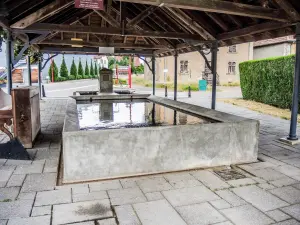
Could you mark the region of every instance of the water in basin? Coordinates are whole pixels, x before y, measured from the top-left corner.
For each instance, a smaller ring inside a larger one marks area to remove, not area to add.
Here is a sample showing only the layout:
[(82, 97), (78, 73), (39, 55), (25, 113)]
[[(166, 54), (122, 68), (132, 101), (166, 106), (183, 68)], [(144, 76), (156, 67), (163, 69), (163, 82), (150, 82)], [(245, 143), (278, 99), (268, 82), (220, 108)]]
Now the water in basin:
[(110, 100), (102, 100), (99, 102), (81, 103), (77, 102), (77, 107), (80, 129), (83, 130), (96, 130), (109, 129), (132, 128), (144, 127), (161, 126), (168, 126), (181, 125), (196, 124), (211, 123), (211, 120), (177, 111), (173, 109), (146, 100), (124, 101), (120, 100), (116, 101)]

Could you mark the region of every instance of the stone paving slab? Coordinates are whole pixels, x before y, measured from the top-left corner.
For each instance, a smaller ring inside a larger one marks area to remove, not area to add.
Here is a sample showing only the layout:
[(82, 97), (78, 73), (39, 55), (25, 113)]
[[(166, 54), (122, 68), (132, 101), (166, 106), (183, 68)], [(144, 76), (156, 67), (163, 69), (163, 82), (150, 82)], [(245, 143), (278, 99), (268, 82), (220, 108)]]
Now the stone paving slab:
[(84, 202), (74, 203), (68, 204), (54, 205), (53, 208), (53, 216), (52, 225), (58, 225), (70, 223), (81, 222), (92, 220), (94, 220), (104, 218), (113, 217), (113, 213), (111, 209), (109, 200), (105, 199), (106, 200), (100, 200)]
[(290, 216), (286, 214), (279, 210), (274, 210), (272, 211), (266, 212), (266, 216), (267, 215), (274, 220), (278, 222), (280, 222), (291, 218)]
[(300, 203), (300, 190), (297, 189), (291, 186), (287, 186), (289, 187), (284, 187), (271, 190), (270, 189), (270, 193), (274, 194), (275, 195), (287, 202), (291, 204), (293, 204)]
[(41, 216), (48, 215), (52, 214), (51, 213), (52, 206), (48, 205), (50, 206), (33, 207), (31, 214), (32, 217)]
[(108, 197), (107, 193), (105, 192), (107, 191), (101, 191), (97, 192), (85, 193), (72, 195), (73, 202), (78, 202), (87, 201), (98, 200), (107, 199)]
[(222, 213), (227, 217), (236, 225), (267, 225), (272, 223), (276, 221), (274, 221), (258, 210), (252, 206), (248, 205), (242, 205), (244, 206), (240, 206), (232, 208), (221, 210)]
[(32, 164), (28, 165), (23, 165), (17, 166), (16, 171), (15, 169), (14, 174), (25, 174), (42, 173), (44, 165), (42, 164)]
[(109, 181), (105, 181), (98, 183), (93, 183), (89, 184), (90, 190), (92, 192), (96, 192), (103, 191), (107, 190), (120, 189), (122, 188), (121, 184), (119, 180), (113, 180)]
[(4, 202), (0, 202), (0, 219), (9, 219), (17, 217), (29, 217), (30, 215), (31, 210), (33, 202), (32, 200), (18, 200), (20, 201)]
[(50, 216), (40, 216), (40, 217), (22, 218), (17, 218), (11, 219), (9, 220), (7, 225), (50, 225)]
[(8, 200), (12, 201), (15, 200), (19, 193), (20, 189), (19, 187), (11, 187), (7, 188), (0, 188), (0, 202), (3, 201)]
[(111, 202), (112, 205), (124, 205), (136, 203), (145, 202), (148, 201), (142, 192), (139, 188), (127, 188), (129, 189), (110, 190), (108, 192)]
[(300, 222), (297, 221), (293, 219), (289, 220), (286, 221), (282, 222), (280, 222), (273, 225), (300, 225)]
[(296, 205), (289, 206), (284, 208), (282, 208), (282, 211), (286, 213), (291, 216), (297, 220), (300, 220), (300, 204), (296, 204)]
[(117, 225), (116, 220), (113, 218), (110, 219), (100, 220), (98, 220), (96, 221), (96, 225)]
[(223, 189), (231, 187), (227, 183), (223, 181), (218, 177), (212, 173), (208, 171), (204, 170), (201, 171), (193, 172), (192, 175), (206, 186), (213, 190), (219, 189)]
[(172, 189), (172, 187), (163, 177), (159, 177), (157, 178), (149, 179), (145, 179), (137, 181), (137, 183), (144, 193), (155, 192), (159, 191), (163, 191)]
[(7, 187), (19, 187), (17, 186), (21, 187), (23, 184), (23, 182), (26, 176), (25, 174), (21, 175), (12, 175), (9, 180), (6, 186)]
[(219, 190), (221, 191), (217, 191), (216, 194), (220, 196), (223, 199), (229, 203), (234, 206), (239, 206), (247, 204), (246, 201), (239, 197), (229, 190)]
[(174, 206), (178, 206), (187, 205), (205, 202), (208, 201), (218, 200), (221, 198), (207, 188), (203, 186), (197, 186), (199, 187), (186, 188), (173, 190), (165, 191), (162, 192), (165, 198)]
[(42, 191), (53, 190), (55, 186), (56, 180), (56, 174), (54, 173), (46, 173), (42, 174), (31, 174), (27, 175), (21, 190), (21, 192), (33, 192)]
[(185, 222), (174, 209), (166, 200), (158, 200), (160, 201), (155, 201), (143, 203), (134, 204), (133, 206), (135, 210), (143, 225), (165, 225), (169, 224), (176, 225), (187, 225)]
[(202, 204), (197, 204), (178, 207), (176, 209), (185, 221), (190, 225), (206, 225), (213, 224), (226, 221), (227, 219), (223, 216), (209, 204), (207, 203), (200, 203)]
[(116, 206), (115, 209), (116, 214), (118, 218), (119, 224), (122, 225), (141, 225), (141, 223), (131, 205), (125, 205), (121, 206)]
[(72, 199), (71, 198), (71, 190), (55, 190), (51, 191), (37, 192), (35, 203), (34, 205), (37, 206), (53, 205), (58, 204), (71, 203)]
[(283, 207), (289, 205), (289, 204), (283, 201), (277, 197), (264, 190), (263, 190), (256, 186), (252, 185), (248, 186), (236, 188), (232, 189), (233, 192), (239, 196), (259, 209), (263, 211), (268, 211)]

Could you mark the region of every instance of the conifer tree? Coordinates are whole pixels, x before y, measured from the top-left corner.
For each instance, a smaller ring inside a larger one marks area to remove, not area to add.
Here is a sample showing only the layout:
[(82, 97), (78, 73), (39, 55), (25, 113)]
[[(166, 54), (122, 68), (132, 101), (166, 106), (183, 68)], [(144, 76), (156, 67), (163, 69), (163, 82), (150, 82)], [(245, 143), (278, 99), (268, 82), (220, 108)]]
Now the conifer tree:
[(90, 76), (90, 73), (88, 63), (86, 59), (85, 72), (84, 76), (85, 75), (86, 76)]
[(70, 75), (75, 76), (73, 77), (77, 78), (77, 67), (75, 63), (74, 58), (73, 59), (70, 71)]
[(95, 76), (93, 63), (91, 58), (90, 71), (90, 76), (93, 77)]
[(68, 78), (68, 74), (69, 76), (68, 71), (66, 64), (64, 56), (63, 57), (63, 58), (60, 70), (60, 77)]
[(78, 70), (78, 76), (82, 76), (80, 77), (83, 78), (84, 73), (82, 64), (81, 59), (80, 57), (79, 61)]

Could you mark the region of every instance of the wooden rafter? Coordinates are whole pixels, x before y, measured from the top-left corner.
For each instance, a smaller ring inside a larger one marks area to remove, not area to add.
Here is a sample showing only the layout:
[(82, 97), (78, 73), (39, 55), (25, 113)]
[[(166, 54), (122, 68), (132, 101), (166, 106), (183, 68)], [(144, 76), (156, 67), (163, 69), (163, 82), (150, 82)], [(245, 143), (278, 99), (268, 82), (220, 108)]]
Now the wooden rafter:
[(153, 0), (122, 0), (122, 2), (128, 2), (135, 3), (169, 7), (186, 9), (202, 11), (211, 12), (221, 13), (235, 15), (265, 19), (274, 20), (285, 22), (289, 21), (285, 13), (281, 10), (274, 9), (251, 5), (232, 2), (225, 1), (221, 0), (195, 0), (191, 1), (183, 0), (159, 0), (161, 1)]
[(274, 0), (274, 2), (275, 2), (289, 15), (292, 20), (296, 21), (300, 21), (300, 15), (297, 11), (291, 4), (288, 0)]
[(55, 1), (49, 4), (33, 13), (29, 15), (15, 23), (10, 26), (13, 28), (25, 28), (48, 17), (64, 9), (73, 4), (74, 4), (74, 1), (72, 0), (63, 0), (61, 1)]
[(151, 15), (157, 8), (158, 7), (152, 6), (149, 7), (143, 11), (138, 15), (127, 23), (127, 27), (133, 26), (138, 24), (142, 21), (147, 17)]

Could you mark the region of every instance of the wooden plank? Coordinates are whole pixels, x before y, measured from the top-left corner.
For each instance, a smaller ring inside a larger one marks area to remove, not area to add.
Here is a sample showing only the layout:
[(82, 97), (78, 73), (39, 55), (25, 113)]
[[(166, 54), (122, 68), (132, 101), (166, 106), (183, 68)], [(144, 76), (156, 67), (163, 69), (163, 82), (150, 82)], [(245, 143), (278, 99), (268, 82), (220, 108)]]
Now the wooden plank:
[(274, 2), (276, 2), (290, 17), (295, 21), (300, 21), (300, 15), (298, 11), (294, 8), (288, 0), (274, 0)]
[[(101, 34), (103, 35), (122, 36), (122, 28), (113, 28), (109, 27), (109, 28), (104, 27), (92, 26), (84, 26), (59, 24), (37, 23), (32, 25), (27, 28), (23, 29), (24, 32), (31, 33), (35, 33), (41, 31), (52, 31), (65, 32), (88, 33)], [(125, 29), (125, 35), (135, 37), (151, 37), (156, 38), (177, 39), (200, 40), (203, 38), (199, 35), (182, 33), (169, 32), (149, 31), (140, 30)]]
[(95, 42), (78, 41), (66, 40), (50, 39), (52, 40), (46, 40), (42, 42), (40, 42), (40, 44), (47, 45), (68, 45), (66, 46), (79, 45), (89, 47), (113, 47), (125, 49), (168, 49), (166, 46), (162, 45), (137, 44), (133, 44), (115, 43)]
[(122, 0), (122, 2), (128, 2), (135, 3), (152, 5), (169, 7), (178, 8), (211, 12), (221, 13), (235, 15), (265, 19), (274, 20), (285, 22), (290, 21), (286, 15), (283, 10), (280, 10), (268, 8), (264, 8), (260, 6), (256, 6), (245, 4), (226, 1), (220, 0), (192, 0), (194, 1), (188, 0), (165, 0), (161, 1), (155, 0)]
[(283, 28), (287, 27), (292, 25), (293, 24), (283, 23), (271, 22), (267, 22), (261, 24), (255, 25), (248, 27), (232, 31), (220, 34), (217, 36), (217, 40), (226, 40), (239, 37), (261, 33), (267, 31)]
[(227, 25), (219, 15), (214, 13), (206, 13), (206, 15), (210, 17), (213, 21), (221, 27), (224, 31), (228, 31), (229, 29), (228, 25)]
[(29, 26), (46, 18), (57, 13), (62, 10), (71, 5), (74, 4), (74, 0), (62, 0), (60, 1), (55, 1), (38, 10), (22, 19), (15, 23), (10, 26), (13, 28), (19, 28), (19, 29), (28, 27)]

